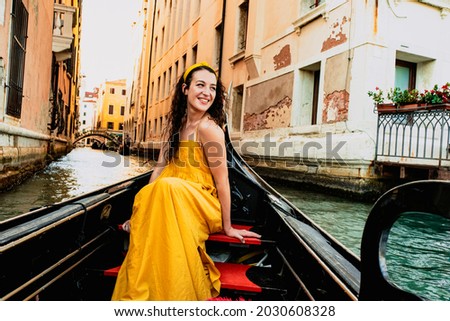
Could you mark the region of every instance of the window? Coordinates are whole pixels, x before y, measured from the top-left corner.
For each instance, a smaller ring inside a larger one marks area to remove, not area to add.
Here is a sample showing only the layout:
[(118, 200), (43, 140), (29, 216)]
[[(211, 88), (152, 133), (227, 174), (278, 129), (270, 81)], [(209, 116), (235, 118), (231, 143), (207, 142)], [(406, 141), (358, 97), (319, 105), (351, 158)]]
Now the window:
[(188, 69), (187, 68), (187, 57), (185, 53), (182, 57), (182, 67), (181, 65), (182, 70)]
[(113, 105), (109, 105), (109, 112), (107, 112), (111, 115), (115, 114), (114, 113), (114, 106)]
[(186, 2), (186, 8), (183, 8), (184, 15), (183, 20), (183, 30), (186, 30), (189, 25), (190, 21), (190, 9), (191, 9), (190, 5), (191, 5), (190, 1), (184, 1), (182, 2)]
[(171, 0), (169, 4), (169, 19), (170, 27), (168, 28), (170, 31), (170, 35), (168, 36), (169, 46), (173, 44), (174, 40), (174, 36), (176, 28), (175, 26), (176, 20), (176, 9), (174, 5), (173, 4), (172, 0)]
[(174, 72), (175, 80), (176, 78), (175, 82), (177, 82), (178, 78), (179, 67), (179, 63), (177, 60), (175, 63)]
[(235, 132), (240, 132), (241, 130), (241, 120), (242, 112), (243, 100), (243, 96), (244, 90), (243, 85), (237, 86), (239, 87), (234, 88), (233, 93), (232, 114), (232, 120), (231, 124), (232, 126), (232, 130)]
[(86, 116), (88, 114), (85, 112), (84, 111), (83, 116)]
[(325, 2), (325, 0), (310, 0), (306, 2), (310, 3), (309, 4), (309, 9), (313, 9), (317, 7), (321, 4)]
[(28, 13), (21, 0), (14, 0), (12, 4), (12, 9), (11, 22), (12, 26), (11, 39), (11, 48), (10, 58), (9, 77), (6, 114), (15, 117), (20, 118), (21, 114), (22, 100), (23, 93), (24, 71), (26, 52), (26, 45), (28, 22)]
[(115, 94), (115, 88), (110, 88), (110, 94)]
[(165, 55), (164, 54), (166, 48), (165, 37), (165, 27), (162, 28), (161, 45), (161, 55)]
[(159, 101), (160, 94), (159, 90), (160, 92), (161, 78), (162, 77), (158, 77), (157, 82), (156, 95), (155, 99), (156, 97), (156, 101)]
[(154, 93), (155, 87), (154, 89), (155, 85), (153, 81), (151, 84), (151, 85), (150, 100), (149, 98), (150, 104), (150, 108), (151, 106), (151, 105), (153, 102)]
[(161, 86), (162, 87), (161, 90), (161, 97), (163, 100), (166, 96), (166, 72), (163, 73), (163, 74)]
[(122, 89), (122, 95), (124, 95), (125, 97), (126, 93), (126, 89)]
[(113, 130), (114, 128), (114, 123), (112, 122), (108, 122), (107, 125), (107, 129), (109, 130)]
[(238, 42), (237, 40), (238, 51), (244, 50), (246, 46), (247, 27), (248, 19), (248, 1), (244, 1), (239, 7), (239, 17)]
[(123, 130), (123, 123), (119, 123), (119, 130)]
[(121, 116), (124, 116), (125, 112), (125, 106), (121, 106), (120, 113)]
[(214, 58), (215, 66), (216, 66), (220, 68), (219, 64), (220, 62), (221, 51), (222, 43), (222, 24), (219, 24), (215, 29), (215, 43)]
[(403, 90), (410, 90), (416, 88), (416, 76), (417, 64), (401, 60), (396, 60), (395, 73), (395, 86)]
[(194, 7), (195, 5), (194, 10), (194, 17), (198, 17), (200, 15), (201, 5), (201, 0), (196, 0), (196, 4), (195, 2)]
[(179, 13), (177, 16), (176, 20), (177, 20), (176, 34), (176, 38), (180, 37), (182, 29), (183, 23), (182, 25), (182, 20), (181, 13), (183, 13), (185, 9), (183, 8), (185, 1), (180, 1), (174, 6), (176, 7), (178, 6), (177, 10)]
[(327, 1), (325, 0), (302, 0), (302, 5), (301, 3), (302, 8), (302, 12), (305, 13), (309, 11), (313, 10), (321, 5)]
[(167, 89), (168, 93), (166, 94), (170, 94), (172, 83), (172, 68), (171, 66), (168, 70), (168, 84)]
[(192, 64), (195, 64), (197, 61), (197, 57), (198, 47), (196, 44), (194, 47), (193, 45), (192, 52)]

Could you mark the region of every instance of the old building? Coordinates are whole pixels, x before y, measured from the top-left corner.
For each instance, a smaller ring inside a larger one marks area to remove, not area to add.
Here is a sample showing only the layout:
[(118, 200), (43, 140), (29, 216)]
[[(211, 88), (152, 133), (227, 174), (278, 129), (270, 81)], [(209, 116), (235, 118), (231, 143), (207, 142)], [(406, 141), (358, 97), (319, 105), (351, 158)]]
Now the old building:
[[(87, 91), (83, 93), (80, 104), (79, 121), (80, 122), (78, 131), (76, 135), (82, 135), (92, 131), (95, 129), (95, 118), (94, 120), (97, 104), (99, 88), (95, 88), (91, 91)], [(80, 141), (80, 144), (83, 144), (85, 146), (90, 146), (92, 143), (92, 138), (88, 137)]]
[(6, 0), (0, 2), (0, 81), (2, 85), (0, 91), (0, 190), (11, 187), (38, 170), (44, 167), (48, 159), (66, 153), (70, 147), (70, 142), (77, 127), (78, 99), (78, 61), (81, 1), (57, 0), (32, 1), (24, 0)]
[(95, 121), (95, 130), (102, 131), (107, 131), (108, 133), (118, 137), (118, 139), (121, 139), (124, 127), (124, 122), (125, 108), (127, 101), (127, 87), (125, 78), (119, 80), (105, 81), (100, 87), (96, 104), (96, 109), (94, 117)]
[[(201, 1), (151, 0), (142, 2), (146, 15), (141, 63), (139, 103), (135, 128), (138, 140), (143, 148), (156, 148), (169, 107), (171, 90), (185, 68), (195, 62), (206, 61), (216, 68), (229, 92), (229, 127), (231, 136), (240, 153), (263, 175), (343, 190), (353, 193), (376, 193), (381, 189), (385, 178), (447, 177), (449, 162), (448, 145), (449, 113), (443, 111), (444, 126), (433, 124), (433, 135), (444, 135), (444, 139), (429, 149), (442, 151), (437, 155), (418, 157), (419, 151), (407, 153), (390, 153), (387, 158), (384, 149), (391, 144), (430, 145), (422, 126), (437, 114), (410, 114), (395, 118), (387, 131), (380, 136), (381, 116), (375, 112), (373, 103), (367, 92), (377, 87), (387, 90), (393, 88), (425, 90), (447, 83), (450, 70), (450, 47), (442, 44), (442, 34), (437, 30), (449, 30), (450, 24), (448, 2), (433, 0), (404, 1), (306, 0), (299, 1), (251, 0), (207, 0)], [(400, 134), (401, 130), (417, 134), (417, 142)], [(414, 121), (424, 116), (429, 120)], [(399, 134), (391, 135), (397, 129)]]

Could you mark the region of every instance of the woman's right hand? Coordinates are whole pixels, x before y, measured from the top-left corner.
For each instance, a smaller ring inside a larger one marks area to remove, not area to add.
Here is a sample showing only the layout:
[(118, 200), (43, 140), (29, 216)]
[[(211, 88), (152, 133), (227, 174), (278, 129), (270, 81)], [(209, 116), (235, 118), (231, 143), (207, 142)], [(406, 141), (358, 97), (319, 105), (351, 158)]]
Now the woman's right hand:
[(126, 221), (122, 224), (122, 230), (123, 230), (128, 233), (130, 233), (130, 227), (131, 229), (130, 220), (128, 220)]
[(248, 230), (242, 229), (236, 229), (232, 227), (228, 227), (230, 228), (224, 230), (224, 232), (227, 236), (231, 237), (236, 238), (242, 243), (245, 243), (245, 237), (254, 238), (261, 238), (261, 235), (257, 233)]

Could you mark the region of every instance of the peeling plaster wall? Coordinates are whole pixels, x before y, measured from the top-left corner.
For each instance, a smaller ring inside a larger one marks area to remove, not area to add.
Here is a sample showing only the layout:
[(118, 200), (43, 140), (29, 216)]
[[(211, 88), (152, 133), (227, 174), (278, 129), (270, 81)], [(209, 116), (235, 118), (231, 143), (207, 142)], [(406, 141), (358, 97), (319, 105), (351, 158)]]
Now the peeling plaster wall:
[(275, 55), (274, 58), (274, 70), (278, 70), (291, 64), (291, 57), (290, 46), (291, 45), (287, 44), (280, 50), (279, 54)]
[(338, 20), (330, 25), (330, 34), (328, 38), (323, 42), (321, 52), (323, 52), (344, 43), (347, 41), (348, 25), (350, 24), (346, 25), (349, 21), (349, 19), (345, 16), (343, 17), (342, 17), (340, 21)]
[(322, 117), (323, 122), (326, 123), (344, 121), (348, 119), (348, 109), (349, 93), (344, 90), (336, 91), (329, 94), (325, 96), (324, 103), (324, 107)]
[(244, 131), (252, 130), (281, 128), (290, 126), (291, 113), (292, 107), (293, 81), (293, 73), (289, 73), (263, 83), (247, 88), (245, 101), (244, 126)]
[(348, 59), (348, 53), (341, 53), (341, 54), (331, 57), (326, 61), (324, 89), (324, 95), (322, 115), (322, 123), (328, 123), (348, 120), (348, 112), (350, 95), (349, 92), (349, 87), (352, 63)]
[(274, 106), (271, 106), (265, 110), (261, 113), (257, 114), (244, 114), (244, 128), (246, 131), (249, 130), (268, 129), (284, 127), (290, 127), (290, 120), (292, 101), (289, 97), (285, 97)]

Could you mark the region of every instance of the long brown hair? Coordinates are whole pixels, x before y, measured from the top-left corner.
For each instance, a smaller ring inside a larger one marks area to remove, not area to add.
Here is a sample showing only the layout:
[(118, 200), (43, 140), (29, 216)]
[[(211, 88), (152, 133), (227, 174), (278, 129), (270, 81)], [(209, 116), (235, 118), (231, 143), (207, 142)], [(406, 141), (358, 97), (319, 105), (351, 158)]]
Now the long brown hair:
[[(193, 74), (197, 71), (201, 70), (205, 70), (209, 71), (217, 76), (214, 70), (209, 66), (205, 64), (200, 64), (190, 70), (187, 75), (183, 75), (181, 76), (176, 85), (174, 95), (172, 99), (171, 106), (168, 116), (168, 125), (165, 129), (168, 133), (168, 147), (165, 156), (168, 162), (172, 160), (178, 151), (180, 142), (180, 131), (186, 119), (187, 107), (187, 97), (183, 92), (183, 84), (186, 84), (187, 88), (189, 88), (191, 83)], [(222, 128), (223, 128), (226, 122), (225, 106), (226, 98), (225, 89), (220, 79), (217, 77), (216, 94), (214, 101), (207, 112), (214, 121)]]

